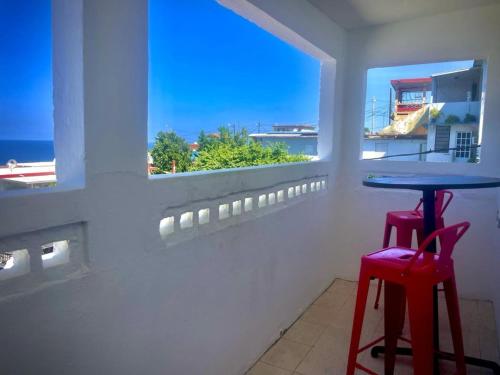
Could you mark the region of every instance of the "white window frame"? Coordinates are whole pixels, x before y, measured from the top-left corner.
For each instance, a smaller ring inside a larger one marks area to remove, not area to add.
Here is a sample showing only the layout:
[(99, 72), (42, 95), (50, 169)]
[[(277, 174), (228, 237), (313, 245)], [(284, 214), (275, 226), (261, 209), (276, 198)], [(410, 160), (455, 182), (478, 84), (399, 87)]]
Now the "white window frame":
[[(454, 152), (454, 157), (460, 159), (470, 159), (471, 155), (471, 147), (473, 143), (473, 131), (457, 131), (455, 137), (456, 144), (455, 146), (456, 150)], [(460, 150), (461, 146), (465, 148), (465, 150)]]
[(62, 0), (53, 0), (51, 6), (52, 36), (52, 77), (53, 133), (53, 145), (56, 162), (56, 175), (57, 181), (55, 187), (45, 187), (37, 189), (14, 189), (0, 192), (0, 197), (35, 195), (51, 192), (64, 191), (83, 188), (85, 184), (84, 105), (83, 30), (83, 0), (66, 1)]
[[(399, 173), (408, 173), (409, 168), (416, 173), (429, 173), (429, 171), (441, 172), (443, 167), (452, 163), (454, 168), (463, 173), (473, 173), (481, 163), (468, 163), (438, 162), (430, 162), (425, 160), (413, 161), (402, 161), (387, 159), (375, 160), (363, 159), (363, 145), (366, 104), (366, 92), (368, 80), (368, 70), (387, 67), (393, 67), (411, 65), (421, 65), (437, 63), (449, 61), (478, 60), (482, 60), (483, 64), (482, 79), (482, 90), (479, 95), (480, 107), (477, 142), (481, 146), (476, 149), (477, 155), (479, 158), (484, 148), (482, 140), (484, 129), (485, 98), (488, 94), (488, 78), (489, 60), (486, 55), (476, 54), (472, 55), (462, 55), (458, 58), (446, 56), (432, 60), (426, 59), (425, 60), (411, 59), (404, 62), (388, 60), (383, 63), (378, 62), (373, 64), (369, 62), (362, 66), (363, 72), (363, 86), (360, 95), (363, 99), (359, 131), (359, 151), (358, 160), (364, 172), (375, 173), (393, 171)], [(455, 155), (453, 150), (450, 150), (452, 157)]]
[(318, 128), (317, 159), (303, 162), (273, 164), (249, 167), (178, 173), (174, 174), (148, 175), (149, 180), (177, 179), (189, 176), (197, 176), (216, 173), (224, 174), (242, 171), (282, 168), (286, 166), (301, 166), (331, 161), (333, 156), (335, 112), (333, 106), (335, 101), (337, 64), (337, 60), (332, 56), (289, 28), (285, 27), (276, 20), (258, 8), (242, 6), (240, 0), (218, 0), (219, 4), (233, 11), (243, 18), (255, 23), (258, 27), (316, 59), (320, 62), (319, 103), (319, 115)]

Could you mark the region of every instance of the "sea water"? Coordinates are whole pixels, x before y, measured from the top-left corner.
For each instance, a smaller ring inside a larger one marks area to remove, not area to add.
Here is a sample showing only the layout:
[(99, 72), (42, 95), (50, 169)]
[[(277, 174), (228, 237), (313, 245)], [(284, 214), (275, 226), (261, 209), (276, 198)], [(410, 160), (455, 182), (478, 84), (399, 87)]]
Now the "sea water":
[[(46, 162), (53, 161), (55, 157), (53, 141), (51, 140), (0, 140), (0, 165), (5, 165), (9, 159), (13, 159), (19, 162)], [(153, 145), (153, 142), (148, 142), (148, 148), (151, 149)]]
[(53, 141), (49, 140), (0, 140), (0, 165), (4, 165), (8, 160), (13, 159), (19, 162), (46, 162), (51, 161), (55, 158), (54, 153)]

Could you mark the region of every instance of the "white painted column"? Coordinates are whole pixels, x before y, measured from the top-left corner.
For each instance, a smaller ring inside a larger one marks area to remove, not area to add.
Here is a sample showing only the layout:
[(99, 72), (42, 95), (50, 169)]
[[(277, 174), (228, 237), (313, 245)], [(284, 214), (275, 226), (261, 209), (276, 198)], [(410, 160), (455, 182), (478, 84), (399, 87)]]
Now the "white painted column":
[(82, 13), (83, 5), (82, 0), (52, 0), (53, 66), (53, 91), (54, 113), (54, 145), (56, 161), (56, 169), (58, 184), (67, 187), (74, 188), (84, 186), (84, 136), (83, 97), (83, 36)]
[(88, 178), (94, 175), (111, 172), (130, 173), (146, 177), (147, 155), (147, 134), (148, 44), (147, 21), (148, 10), (147, 1), (125, 0), (85, 0), (83, 8), (84, 40), (84, 62), (85, 144)]

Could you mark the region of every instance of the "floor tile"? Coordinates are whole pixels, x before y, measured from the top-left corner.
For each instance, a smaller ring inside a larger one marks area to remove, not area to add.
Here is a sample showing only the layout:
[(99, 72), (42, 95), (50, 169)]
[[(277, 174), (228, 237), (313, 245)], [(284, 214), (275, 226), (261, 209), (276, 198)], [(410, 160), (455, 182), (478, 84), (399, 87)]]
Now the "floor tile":
[(322, 335), (311, 351), (307, 355), (297, 368), (296, 372), (305, 375), (332, 375), (341, 374), (345, 371), (347, 355), (346, 336), (336, 336)]
[(245, 374), (248, 375), (291, 375), (292, 373), (293, 372), (287, 370), (275, 367), (262, 362), (258, 362)]
[(325, 330), (325, 326), (311, 323), (305, 321), (297, 320), (294, 324), (286, 333), (284, 336), (285, 339), (312, 346), (317, 340), (323, 332)]
[(302, 344), (282, 338), (267, 352), (263, 356), (261, 360), (264, 363), (288, 370), (294, 370), (297, 366), (304, 358), (311, 348), (310, 346)]
[[(357, 283), (337, 279), (304, 313), (279, 342), (272, 347), (261, 359), (260, 371), (273, 370), (272, 365), (288, 374), (303, 375), (335, 375), (345, 373), (356, 295)], [(465, 354), (498, 361), (499, 355), (494, 312), (492, 302), (461, 299), (460, 304), (465, 350)], [(382, 336), (384, 332), (383, 297), (379, 310), (372, 309), (376, 293), (376, 281), (370, 287), (362, 332), (361, 345)], [(452, 351), (452, 343), (444, 295), (440, 292), (439, 299), (440, 327), (440, 341), (442, 350)], [(384, 373), (384, 357), (372, 358), (368, 350), (358, 355), (358, 361), (378, 373)], [(411, 357), (398, 356), (396, 363), (396, 375), (409, 375), (413, 374)], [(453, 374), (456, 370), (453, 362), (440, 361), (441, 375)], [(489, 375), (491, 371), (468, 365), (468, 375)], [(410, 338), (408, 319), (406, 318), (402, 336)], [(409, 346), (401, 341), (400, 346)], [(355, 374), (364, 374), (359, 370)], [(268, 375), (267, 371), (261, 374)]]
[(341, 320), (337, 317), (339, 310), (334, 308), (330, 308), (316, 305), (313, 304), (305, 311), (300, 320), (311, 323), (325, 326), (329, 324), (332, 324)]

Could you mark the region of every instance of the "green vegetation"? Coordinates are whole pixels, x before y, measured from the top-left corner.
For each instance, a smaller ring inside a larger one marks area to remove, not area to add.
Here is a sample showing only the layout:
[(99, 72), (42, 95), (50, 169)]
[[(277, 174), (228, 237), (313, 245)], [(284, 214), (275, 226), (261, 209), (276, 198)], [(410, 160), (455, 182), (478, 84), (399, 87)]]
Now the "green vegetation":
[(477, 121), (477, 119), (475, 115), (468, 113), (464, 116), (464, 118), (463, 122), (466, 123), (473, 123)]
[(167, 173), (172, 171), (172, 161), (176, 160), (177, 172), (224, 169), (273, 164), (308, 161), (308, 157), (301, 154), (296, 155), (288, 153), (286, 143), (275, 143), (266, 147), (250, 138), (245, 128), (232, 134), (228, 127), (220, 127), (218, 133), (208, 135), (201, 131), (198, 140), (198, 150), (191, 152), (188, 143), (173, 132), (159, 132), (151, 152), (156, 169), (154, 173)]
[(446, 117), (445, 122), (447, 124), (451, 124), (460, 123), (460, 118), (458, 116), (451, 114)]
[(430, 111), (430, 115), (431, 121), (432, 123), (436, 123), (438, 120), (443, 114), (439, 109), (435, 108), (431, 108)]
[(178, 136), (175, 132), (171, 131), (172, 132), (159, 132), (156, 137), (154, 146), (151, 151), (151, 155), (154, 161), (155, 169), (154, 173), (159, 174), (168, 172), (172, 172), (173, 161), (175, 161), (177, 172), (183, 172), (187, 171), (191, 163), (190, 156), (190, 151), (188, 143), (183, 138)]

